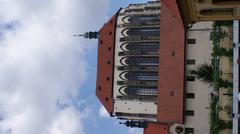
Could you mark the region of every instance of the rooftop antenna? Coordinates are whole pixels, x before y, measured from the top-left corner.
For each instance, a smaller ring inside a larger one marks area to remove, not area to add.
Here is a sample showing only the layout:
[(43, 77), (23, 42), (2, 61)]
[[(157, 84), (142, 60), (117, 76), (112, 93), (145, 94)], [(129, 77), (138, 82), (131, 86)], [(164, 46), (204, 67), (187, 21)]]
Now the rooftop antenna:
[(97, 39), (99, 36), (99, 32), (95, 31), (94, 32), (92, 31), (88, 32), (86, 32), (82, 34), (77, 34), (72, 36), (77, 37), (84, 37), (86, 39)]

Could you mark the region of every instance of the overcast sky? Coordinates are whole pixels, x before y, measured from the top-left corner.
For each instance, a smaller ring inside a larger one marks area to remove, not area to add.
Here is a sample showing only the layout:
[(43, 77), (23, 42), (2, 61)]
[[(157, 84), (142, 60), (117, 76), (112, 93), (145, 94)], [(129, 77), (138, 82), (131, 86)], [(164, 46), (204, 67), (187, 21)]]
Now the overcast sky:
[(99, 30), (104, 23), (121, 7), (126, 7), (129, 3), (144, 2), (147, 0), (47, 0), (0, 0), (0, 134), (114, 134), (142, 134), (142, 129), (130, 129), (118, 124), (118, 120), (109, 118), (105, 110), (101, 105), (95, 96), (97, 45), (97, 40), (87, 40), (73, 37), (70, 35), (90, 31)]

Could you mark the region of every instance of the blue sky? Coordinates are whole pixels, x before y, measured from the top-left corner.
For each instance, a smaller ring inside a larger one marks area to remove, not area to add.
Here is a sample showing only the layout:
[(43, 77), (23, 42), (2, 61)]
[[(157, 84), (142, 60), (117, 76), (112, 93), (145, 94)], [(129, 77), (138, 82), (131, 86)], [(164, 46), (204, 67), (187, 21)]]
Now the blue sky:
[[(119, 120), (108, 118), (103, 118), (103, 117), (96, 120), (95, 119), (96, 122), (92, 121), (86, 122), (87, 126), (89, 126), (91, 126), (89, 128), (87, 127), (86, 130), (87, 133), (92, 134), (98, 133), (103, 134), (103, 133), (110, 134), (114, 133), (115, 134), (143, 134), (143, 130), (139, 129), (137, 129), (129, 130), (131, 129), (124, 126), (118, 124)], [(85, 91), (83, 96), (92, 96), (91, 100), (88, 100), (95, 104), (94, 111), (98, 111), (99, 108), (101, 104), (95, 96), (95, 83), (92, 83), (96, 81), (96, 76), (97, 56), (97, 47), (95, 47), (95, 48), (88, 51), (86, 56), (89, 62), (90, 67), (91, 66), (90, 76), (87, 81), (84, 85), (85, 86), (87, 91)], [(146, 2), (146, 0), (128, 0), (130, 1), (123, 0), (119, 0), (117, 1), (111, 0), (109, 8), (107, 12), (107, 18), (109, 18), (117, 12), (119, 8), (128, 6), (129, 3), (137, 3)], [(98, 118), (98, 112), (94, 113), (93, 113), (95, 118)], [(97, 122), (97, 123), (99, 125), (91, 125)], [(95, 41), (95, 45), (97, 42), (98, 41)]]
[(97, 40), (87, 40), (80, 38), (75, 38), (71, 36), (73, 34), (96, 30), (100, 29), (104, 22), (109, 18), (121, 7), (126, 7), (129, 3), (146, 2), (146, 0), (69, 0), (0, 0), (0, 97), (0, 134), (99, 134), (137, 134), (142, 133), (142, 130), (125, 128), (125, 126), (119, 125), (117, 120), (107, 117), (103, 108), (95, 95), (97, 56)]

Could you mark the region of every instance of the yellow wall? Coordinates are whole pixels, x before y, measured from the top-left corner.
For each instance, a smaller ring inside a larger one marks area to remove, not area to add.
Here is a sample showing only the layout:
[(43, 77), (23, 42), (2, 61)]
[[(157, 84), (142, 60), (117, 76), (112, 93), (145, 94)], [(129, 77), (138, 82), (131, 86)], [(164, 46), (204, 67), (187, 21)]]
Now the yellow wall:
[(185, 22), (189, 23), (197, 21), (204, 21), (223, 20), (240, 20), (240, 0), (178, 0), (179, 7), (182, 13)]

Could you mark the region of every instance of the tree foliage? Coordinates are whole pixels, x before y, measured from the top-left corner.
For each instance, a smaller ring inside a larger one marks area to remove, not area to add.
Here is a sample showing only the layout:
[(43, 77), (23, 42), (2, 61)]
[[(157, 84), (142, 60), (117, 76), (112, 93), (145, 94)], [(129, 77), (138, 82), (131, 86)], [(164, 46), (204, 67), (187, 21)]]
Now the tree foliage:
[(214, 70), (212, 65), (207, 63), (203, 63), (205, 64), (198, 65), (195, 70), (191, 70), (191, 74), (196, 75), (199, 80), (205, 83), (207, 83), (211, 85), (213, 82)]

